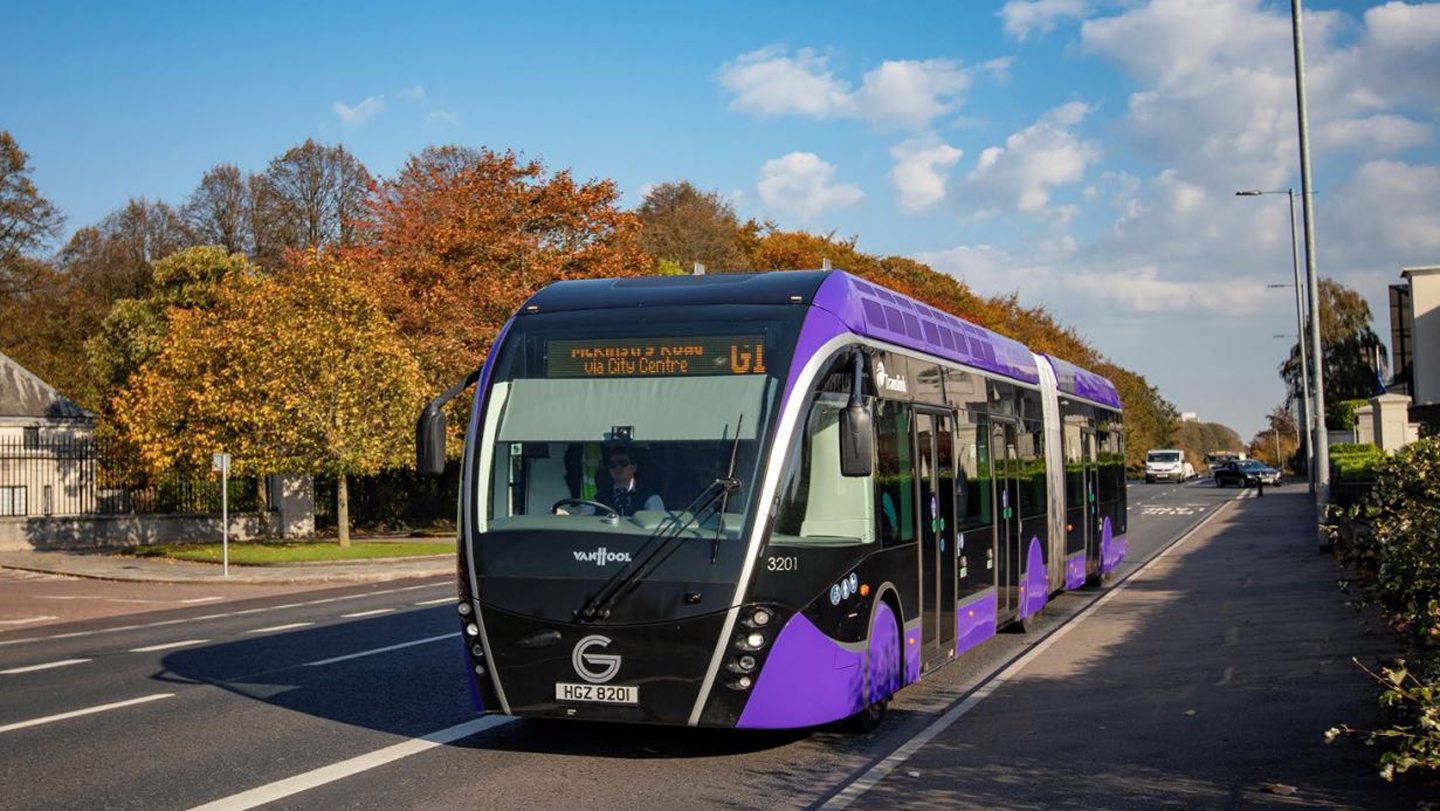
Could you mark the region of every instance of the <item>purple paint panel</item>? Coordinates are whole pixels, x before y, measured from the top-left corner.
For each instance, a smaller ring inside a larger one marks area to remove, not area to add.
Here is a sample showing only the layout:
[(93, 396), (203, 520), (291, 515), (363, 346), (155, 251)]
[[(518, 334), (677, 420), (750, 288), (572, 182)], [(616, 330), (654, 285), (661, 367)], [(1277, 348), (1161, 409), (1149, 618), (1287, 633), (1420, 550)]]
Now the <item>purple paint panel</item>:
[(997, 595), (992, 587), (974, 598), (957, 606), (956, 615), (956, 655), (961, 654), (995, 635), (997, 620)]
[(921, 630), (918, 626), (905, 632), (906, 645), (904, 657), (905, 661), (905, 683), (910, 684), (919, 680), (921, 669)]
[(869, 653), (870, 671), (868, 704), (884, 699), (895, 693), (902, 686), (902, 670), (901, 643), (898, 625), (893, 613), (888, 604), (882, 602), (877, 607), (871, 624)]
[(862, 709), (863, 663), (864, 653), (847, 649), (824, 634), (801, 614), (795, 614), (776, 639), (737, 725), (743, 728), (787, 728), (813, 726), (849, 716)]
[[(965, 322), (956, 316), (927, 307), (903, 295), (865, 284), (858, 279), (842, 271), (834, 271), (821, 283), (812, 300), (813, 307), (830, 312), (848, 329), (858, 334), (908, 346), (914, 346), (932, 354), (1030, 384), (1039, 383), (1038, 370), (1034, 355), (1021, 343)], [(961, 330), (971, 337), (964, 342), (936, 340), (946, 330)]]
[(1077, 589), (1083, 585), (1085, 580), (1085, 554), (1083, 550), (1070, 556), (1066, 559), (1065, 576), (1065, 589), (1070, 590)]
[(1019, 619), (1023, 620), (1038, 613), (1042, 610), (1048, 598), (1048, 581), (1043, 557), (1038, 537), (1032, 537), (1027, 556), (1025, 572), (1021, 589)]
[(1124, 559), (1128, 553), (1128, 541), (1124, 536), (1112, 537), (1112, 529), (1109, 517), (1103, 520), (1101, 554), (1101, 574), (1107, 573), (1117, 568)]
[(1058, 389), (1069, 394), (1118, 409), (1122, 407), (1117, 388), (1106, 378), (1056, 357), (1046, 354), (1044, 356), (1055, 371)]
[(804, 365), (803, 360), (812, 356), (826, 343), (836, 336), (846, 332), (845, 325), (832, 314), (822, 310), (812, 309), (807, 313), (796, 343), (794, 357), (798, 360), (790, 366), (788, 379), (784, 389), (785, 395), (780, 407), (782, 412), (790, 397), (797, 393), (797, 381)]

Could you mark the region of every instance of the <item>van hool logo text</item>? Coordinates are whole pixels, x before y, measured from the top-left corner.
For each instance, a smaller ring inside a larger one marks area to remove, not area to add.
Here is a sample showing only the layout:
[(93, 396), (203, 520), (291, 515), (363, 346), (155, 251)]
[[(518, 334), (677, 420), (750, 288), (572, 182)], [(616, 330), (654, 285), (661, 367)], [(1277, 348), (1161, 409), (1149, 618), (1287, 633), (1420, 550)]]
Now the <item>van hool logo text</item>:
[(592, 562), (602, 567), (609, 563), (631, 563), (631, 555), (627, 552), (612, 552), (603, 546), (594, 551), (572, 551), (577, 562)]

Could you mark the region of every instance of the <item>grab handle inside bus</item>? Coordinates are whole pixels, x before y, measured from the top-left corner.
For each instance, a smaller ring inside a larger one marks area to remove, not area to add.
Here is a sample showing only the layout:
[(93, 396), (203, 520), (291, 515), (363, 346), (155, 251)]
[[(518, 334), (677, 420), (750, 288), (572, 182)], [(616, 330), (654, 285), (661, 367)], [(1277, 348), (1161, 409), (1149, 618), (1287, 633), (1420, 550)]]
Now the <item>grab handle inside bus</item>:
[(476, 382), (482, 373), (483, 367), (474, 370), (463, 379), (427, 404), (416, 424), (416, 470), (420, 476), (439, 477), (445, 472), (446, 420), (442, 407)]
[(842, 477), (867, 477), (873, 474), (873, 427), (871, 415), (861, 396), (863, 354), (858, 350), (853, 353), (853, 373), (851, 393), (846, 406), (840, 413), (839, 451)]

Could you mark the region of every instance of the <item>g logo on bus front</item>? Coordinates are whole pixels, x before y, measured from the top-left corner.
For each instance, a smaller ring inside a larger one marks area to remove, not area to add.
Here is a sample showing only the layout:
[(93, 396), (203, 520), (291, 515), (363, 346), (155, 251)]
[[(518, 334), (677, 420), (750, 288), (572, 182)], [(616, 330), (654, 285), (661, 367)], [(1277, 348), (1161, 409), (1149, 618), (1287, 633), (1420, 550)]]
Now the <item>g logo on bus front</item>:
[(603, 649), (611, 645), (612, 639), (602, 635), (591, 635), (583, 638), (577, 643), (572, 653), (572, 664), (577, 674), (586, 681), (595, 684), (602, 684), (611, 680), (618, 672), (621, 662), (621, 655), (591, 652), (592, 647)]

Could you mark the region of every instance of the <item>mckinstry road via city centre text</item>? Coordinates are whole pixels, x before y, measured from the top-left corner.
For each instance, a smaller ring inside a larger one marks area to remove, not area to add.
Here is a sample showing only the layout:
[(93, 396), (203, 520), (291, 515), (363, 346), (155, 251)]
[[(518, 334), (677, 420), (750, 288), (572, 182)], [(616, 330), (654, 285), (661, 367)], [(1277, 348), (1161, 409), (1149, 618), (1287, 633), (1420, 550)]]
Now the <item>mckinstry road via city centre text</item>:
[[(899, 695), (879, 732), (863, 737), (829, 729), (776, 733), (553, 723), (475, 716), (471, 710), (452, 606), (453, 583), (447, 578), (304, 592), (32, 628), (0, 627), (0, 784), (6, 786), (6, 807), (247, 808), (274, 802), (285, 807), (395, 808), (448, 803), (468, 807), (481, 797), (495, 807), (800, 807), (862, 794), (875, 766), (893, 758), (959, 702), (984, 698), (979, 688), (1107, 593), (1104, 589), (1061, 594), (1030, 634), (1004, 634)], [(1133, 485), (1130, 491), (1130, 559), (1117, 577), (1122, 578), (1228, 502), (1254, 494), (1192, 481), (1184, 485)], [(97, 599), (118, 584), (92, 582)]]

